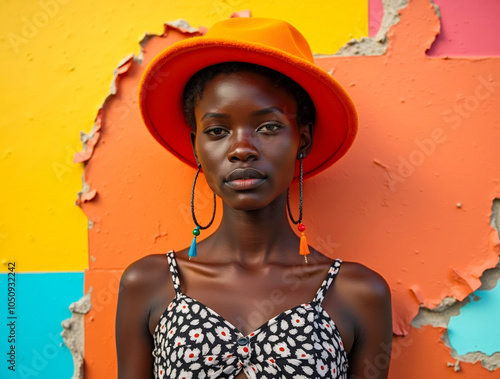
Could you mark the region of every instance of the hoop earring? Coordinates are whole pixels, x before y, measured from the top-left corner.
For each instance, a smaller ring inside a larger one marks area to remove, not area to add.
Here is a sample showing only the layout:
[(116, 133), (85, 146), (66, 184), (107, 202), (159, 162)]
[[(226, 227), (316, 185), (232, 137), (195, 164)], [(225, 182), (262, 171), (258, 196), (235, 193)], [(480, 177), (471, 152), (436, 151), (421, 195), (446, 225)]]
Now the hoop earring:
[(299, 204), (299, 217), (296, 221), (294, 218), (291, 211), (289, 199), (289, 188), (287, 194), (287, 208), (289, 217), (293, 224), (298, 224), (298, 229), (301, 234), (300, 241), (299, 253), (304, 256), (305, 262), (307, 265), (307, 257), (310, 253), (306, 237), (304, 232), (306, 228), (302, 223), (303, 207), (303, 155), (301, 152), (298, 157), (300, 165), (299, 188), (299, 193), (300, 197)]
[(194, 178), (191, 194), (191, 211), (193, 220), (196, 226), (192, 233), (193, 233), (194, 237), (188, 253), (189, 257), (189, 261), (193, 257), (197, 257), (197, 250), (196, 239), (200, 234), (200, 230), (208, 229), (212, 224), (215, 218), (216, 210), (216, 196), (214, 192), (213, 199), (214, 205), (212, 217), (209, 223), (205, 226), (201, 226), (198, 222), (195, 214), (194, 205), (195, 188), (197, 179), (201, 169), (201, 165), (198, 165), (198, 168)]

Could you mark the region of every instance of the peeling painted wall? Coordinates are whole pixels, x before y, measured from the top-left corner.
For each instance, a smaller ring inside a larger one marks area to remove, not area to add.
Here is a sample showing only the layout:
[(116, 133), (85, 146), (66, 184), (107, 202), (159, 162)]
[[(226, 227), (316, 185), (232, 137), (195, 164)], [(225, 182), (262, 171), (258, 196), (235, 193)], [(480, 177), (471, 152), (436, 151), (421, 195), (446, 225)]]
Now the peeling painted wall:
[[(190, 224), (189, 193), (193, 172), (168, 154), (154, 142), (143, 128), (136, 105), (137, 86), (142, 71), (150, 59), (169, 44), (198, 32), (193, 28), (182, 22), (168, 22), (162, 35), (146, 35), (140, 43), (142, 50), (140, 54), (124, 58), (115, 70), (111, 93), (97, 115), (95, 124), (91, 132), (84, 137), (85, 149), (75, 157), (77, 161), (86, 162), (83, 188), (79, 203), (93, 225), (89, 232), (89, 270), (86, 274), (86, 288), (95, 287), (94, 298), (97, 305), (90, 311), (86, 320), (86, 345), (85, 349), (86, 371), (88, 377), (99, 377), (104, 374), (113, 376), (116, 369), (115, 365), (113, 324), (119, 277), (123, 269), (134, 260), (144, 255), (180, 248), (186, 244), (185, 233)], [(351, 21), (351, 33), (344, 33), (341, 23), (327, 41), (331, 41), (328, 51), (334, 52), (348, 38), (367, 33), (367, 11), (365, 2), (349, 2), (356, 10), (350, 13)], [(252, 14), (264, 16), (276, 15), (297, 24), (300, 5), (289, 13), (275, 10), (265, 12), (259, 11), (262, 2), (255, 2), (256, 8), (252, 8)], [(205, 183), (201, 182), (197, 189), (199, 193), (197, 197), (200, 215), (209, 210), (206, 206), (210, 193)], [(347, 3), (332, 4), (327, 2), (315, 4), (336, 14), (348, 7)], [(319, 17), (305, 28), (315, 31), (322, 24)], [(321, 49), (321, 45), (313, 42), (312, 49)], [(126, 238), (118, 237), (120, 229)], [(311, 10), (311, 14), (319, 15), (319, 11)], [(170, 185), (175, 176), (176, 186)], [(294, 7), (286, 3), (289, 11)], [(153, 166), (160, 168), (161, 175)], [(120, 166), (119, 171), (112, 168)], [(221, 219), (219, 214), (216, 223)]]
[[(305, 189), (305, 215), (312, 245), (329, 255), (362, 262), (383, 274), (393, 289), (395, 335), (390, 378), (482, 378), (498, 376), (499, 350), (490, 337), (498, 332), (498, 239), (500, 184), (499, 156), (500, 49), (495, 18), (499, 8), (495, 0), (483, 0), (480, 4), (459, 0), (407, 0), (316, 2), (307, 6), (300, 2), (231, 1), (197, 2), (195, 8), (181, 2), (155, 1), (123, 4), (113, 0), (105, 4), (75, 0), (5, 1), (0, 6), (2, 17), (0, 47), (7, 57), (1, 79), (4, 85), (0, 139), (0, 170), (16, 186), (3, 186), (0, 201), (0, 262), (17, 261), (19, 281), (40, 289), (37, 306), (48, 329), (36, 329), (36, 347), (19, 349), (18, 363), (37, 370), (38, 377), (70, 377), (73, 367), (70, 350), (62, 343), (61, 322), (71, 316), (68, 307), (93, 288), (90, 312), (87, 297), (73, 306), (73, 319), (63, 322), (76, 365), (81, 361), (81, 322), (85, 322), (85, 366), (87, 378), (115, 377), (114, 316), (119, 279), (124, 266), (144, 255), (185, 247), (190, 239), (189, 191), (194, 171), (183, 166), (157, 145), (142, 127), (136, 104), (136, 90), (141, 71), (154, 54), (173, 42), (236, 11), (249, 8), (255, 16), (282, 17), (297, 25), (311, 41), (319, 64), (330, 72), (348, 89), (359, 109), (361, 124), (359, 137), (350, 153), (337, 165), (309, 181)], [(482, 324), (489, 335), (465, 344), (470, 319)], [(205, 183), (199, 183), (200, 217), (209, 216), (210, 193)], [(366, 366), (366, 377), (375, 377), (377, 367), (388, 363), (386, 355)], [(193, 30), (180, 23), (163, 27), (165, 20), (187, 19)], [(26, 324), (31, 311), (20, 301), (19, 313)], [(19, 284), (19, 295), (31, 302), (31, 291)], [(78, 132), (85, 148), (79, 152)], [(80, 181), (84, 165), (83, 186)]]
[[(0, 1), (0, 50), (4, 59), (0, 79), (2, 83), (2, 112), (0, 132), (0, 171), (3, 181), (0, 190), (0, 281), (2, 290), (7, 288), (8, 262), (16, 262), (19, 342), (16, 355), (18, 368), (24, 366), (29, 371), (10, 373), (0, 364), (0, 377), (16, 377), (59, 378), (71, 377), (73, 366), (70, 349), (63, 344), (61, 323), (72, 315), (68, 307), (84, 295), (84, 271), (97, 259), (88, 245), (88, 230), (93, 224), (75, 204), (75, 200), (86, 201), (103, 196), (83, 186), (84, 196), (78, 197), (84, 164), (74, 162), (74, 156), (81, 148), (78, 133), (83, 130), (88, 148), (96, 141), (95, 134), (89, 134), (98, 110), (109, 92), (115, 68), (120, 61), (132, 53), (140, 54), (139, 41), (145, 33), (162, 34), (163, 22), (186, 18), (195, 26), (210, 26), (216, 21), (230, 16), (232, 12), (251, 8), (255, 15), (267, 16), (278, 15), (298, 25), (312, 39), (314, 51), (333, 54), (348, 38), (359, 37), (367, 33), (367, 10), (364, 1), (351, 1), (349, 16), (345, 16), (346, 3), (332, 4), (323, 0), (306, 6), (299, 1), (266, 1), (226, 0), (183, 2), (159, 0), (135, 1), (34, 0)], [(88, 343), (96, 354), (111, 357), (104, 372), (113, 372), (114, 353), (112, 327), (118, 280), (123, 264), (119, 263), (116, 270), (87, 272), (85, 280), (97, 284), (92, 300), (93, 313), (86, 321), (96, 317), (96, 324), (104, 322), (108, 330)], [(28, 328), (34, 314), (27, 304), (32, 304), (42, 316), (43, 328)], [(83, 347), (76, 328), (66, 330), (71, 346), (75, 341)], [(0, 343), (0, 354), (7, 357), (8, 345), (3, 339)], [(166, 237), (166, 231), (156, 226), (159, 242)], [(106, 342), (103, 346), (92, 347), (103, 335)], [(27, 287), (26, 283), (37, 288), (37, 295)], [(316, 35), (317, 27), (325, 29), (323, 35)], [(63, 325), (80, 325), (76, 319)], [(329, 28), (332, 19), (338, 27)], [(102, 227), (97, 219), (96, 230)], [(86, 158), (78, 155), (78, 162)], [(25, 342), (29, 332), (30, 343)]]

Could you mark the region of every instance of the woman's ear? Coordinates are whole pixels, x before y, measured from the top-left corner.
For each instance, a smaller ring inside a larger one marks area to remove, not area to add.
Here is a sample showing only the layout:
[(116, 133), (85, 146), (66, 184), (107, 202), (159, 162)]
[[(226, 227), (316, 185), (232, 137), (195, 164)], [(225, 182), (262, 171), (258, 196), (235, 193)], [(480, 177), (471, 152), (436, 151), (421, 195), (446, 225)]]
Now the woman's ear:
[(190, 138), (193, 151), (194, 156), (197, 164), (199, 167), (200, 163), (200, 161), (199, 163), (196, 147), (196, 131), (192, 130), (190, 134)]
[(302, 153), (304, 158), (309, 154), (312, 148), (313, 140), (313, 124), (314, 123), (310, 122), (306, 124), (299, 127), (300, 141), (299, 147), (298, 154)]

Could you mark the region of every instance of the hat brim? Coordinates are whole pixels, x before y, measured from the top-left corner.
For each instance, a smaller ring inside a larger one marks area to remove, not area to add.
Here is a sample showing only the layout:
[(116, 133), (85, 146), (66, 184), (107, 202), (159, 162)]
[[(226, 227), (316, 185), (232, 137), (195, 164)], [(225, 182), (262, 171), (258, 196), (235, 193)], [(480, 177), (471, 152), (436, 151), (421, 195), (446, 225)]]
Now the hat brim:
[[(154, 58), (147, 67), (140, 83), (139, 98), (140, 111), (146, 126), (155, 139), (163, 146), (182, 161), (193, 167), (197, 167), (190, 140), (191, 127), (187, 124), (183, 111), (182, 96), (186, 84), (195, 73), (208, 66), (225, 62), (246, 62), (264, 66), (276, 70), (296, 81), (310, 96), (316, 108), (316, 121), (314, 127), (313, 147), (310, 153), (304, 160), (304, 177), (312, 176), (326, 169), (342, 157), (351, 146), (357, 132), (357, 114), (353, 103), (341, 85), (334, 80), (332, 76), (305, 59), (298, 58), (291, 54), (267, 46), (207, 37), (194, 37), (173, 44)], [(299, 175), (297, 169), (295, 178)]]

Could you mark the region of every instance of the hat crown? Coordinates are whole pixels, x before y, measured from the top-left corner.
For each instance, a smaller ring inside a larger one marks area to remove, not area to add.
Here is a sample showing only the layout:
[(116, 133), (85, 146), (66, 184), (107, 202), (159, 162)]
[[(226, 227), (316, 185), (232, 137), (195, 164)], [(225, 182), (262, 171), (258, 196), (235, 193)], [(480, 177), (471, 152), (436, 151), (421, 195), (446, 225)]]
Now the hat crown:
[[(214, 24), (204, 36), (189, 38), (176, 42), (166, 48), (152, 60), (145, 70), (141, 81), (139, 95), (139, 104), (144, 122), (155, 139), (182, 161), (195, 168), (198, 166), (193, 153), (190, 136), (192, 131), (191, 126), (187, 124), (183, 108), (183, 94), (187, 83), (191, 77), (201, 70), (209, 66), (225, 62), (245, 62), (269, 68), (284, 74), (297, 83), (310, 95), (316, 109), (316, 118), (314, 128), (314, 147), (303, 162), (304, 178), (314, 175), (330, 166), (343, 156), (353, 143), (358, 125), (356, 111), (354, 105), (342, 87), (329, 73), (315, 65), (309, 45), (300, 32), (287, 22), (264, 18), (234, 18)], [(298, 165), (295, 174), (296, 180), (299, 175)]]
[(206, 37), (217, 39), (232, 40), (239, 42), (261, 45), (280, 50), (287, 53), (308, 61), (314, 63), (313, 56), (309, 44), (301, 33), (293, 26), (285, 21), (267, 18), (233, 18), (227, 20), (221, 21), (213, 25), (206, 33)]

